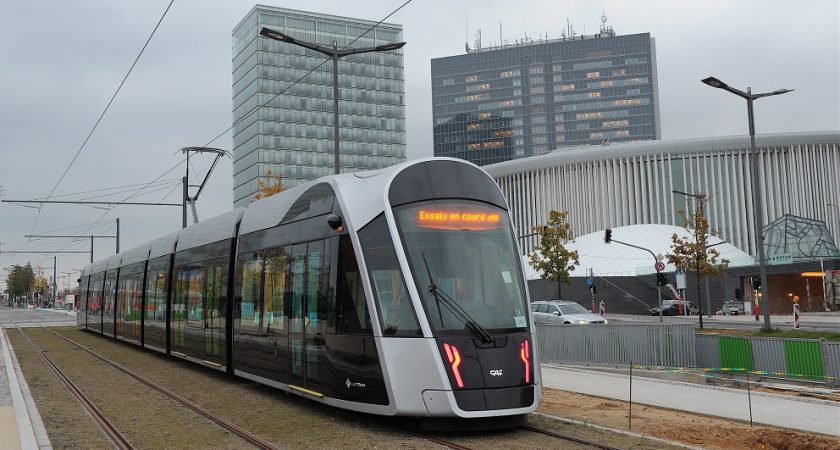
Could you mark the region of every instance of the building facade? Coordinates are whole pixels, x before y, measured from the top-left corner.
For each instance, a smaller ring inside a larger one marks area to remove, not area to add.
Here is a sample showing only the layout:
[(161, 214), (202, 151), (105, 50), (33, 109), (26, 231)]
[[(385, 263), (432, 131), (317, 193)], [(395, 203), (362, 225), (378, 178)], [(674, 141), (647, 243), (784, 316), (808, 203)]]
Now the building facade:
[(496, 47), (468, 50), (466, 54), (432, 59), (432, 79), (434, 138), (434, 155), (461, 158), (482, 165), (542, 154), (564, 147), (659, 139), (660, 135), (655, 43), (649, 33), (617, 36), (609, 28), (600, 34), (559, 39), (532, 41)]
[[(750, 140), (748, 136), (723, 137), (631, 143), (608, 146), (581, 147), (484, 167), (498, 183), (510, 205), (516, 232), (520, 236), (530, 233), (533, 226), (545, 223), (551, 209), (568, 211), (573, 234), (582, 235), (612, 227), (640, 224), (662, 224), (682, 226), (684, 219), (681, 213), (694, 200), (671, 191), (708, 194), (709, 198), (705, 211), (712, 230), (719, 232), (719, 236), (755, 258), (757, 247), (752, 196), (753, 182), (750, 171)], [(840, 145), (840, 131), (826, 132), (767, 134), (756, 136), (758, 159), (758, 181), (763, 207), (763, 224), (770, 224), (786, 214), (824, 222), (833, 242), (840, 242)], [(521, 240), (523, 252), (530, 252), (537, 241), (535, 237)]]
[[(298, 46), (261, 37), (258, 32), (264, 26), (298, 39), (329, 46), (336, 42), (339, 47), (368, 47), (402, 41), (402, 26), (383, 23), (371, 29), (377, 22), (258, 5), (233, 29), (233, 178), (234, 206), (245, 206), (258, 191), (258, 179), (271, 179), (269, 174), (281, 176), (286, 189), (334, 172), (332, 61), (323, 64), (327, 56)], [(405, 160), (404, 64), (402, 50), (351, 55), (339, 60), (339, 82), (340, 166), (342, 172), (382, 168)]]

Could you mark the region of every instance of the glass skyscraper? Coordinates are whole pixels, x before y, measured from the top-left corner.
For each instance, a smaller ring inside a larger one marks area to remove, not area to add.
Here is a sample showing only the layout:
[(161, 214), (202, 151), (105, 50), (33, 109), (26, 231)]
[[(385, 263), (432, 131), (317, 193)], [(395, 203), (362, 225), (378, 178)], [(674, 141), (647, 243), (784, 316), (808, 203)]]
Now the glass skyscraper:
[[(234, 206), (246, 206), (258, 191), (258, 179), (269, 179), (269, 173), (282, 176), (286, 189), (334, 172), (332, 61), (322, 54), (294, 45), (259, 37), (260, 27), (267, 27), (295, 38), (328, 46), (335, 42), (340, 49), (364, 33), (350, 47), (369, 47), (402, 41), (402, 26), (384, 23), (367, 32), (377, 22), (257, 5), (233, 30), (233, 178)], [(342, 172), (382, 168), (405, 160), (404, 64), (402, 50), (345, 56), (339, 60), (340, 167)], [(301, 77), (305, 78), (280, 95), (277, 95)]]
[(462, 158), (481, 165), (546, 153), (565, 146), (600, 145), (618, 142), (659, 139), (660, 134), (654, 39), (647, 33), (617, 36), (609, 29), (600, 34), (548, 40), (531, 41), (488, 48), (468, 49), (467, 54), (431, 59), (432, 78), (434, 137), (434, 155)]

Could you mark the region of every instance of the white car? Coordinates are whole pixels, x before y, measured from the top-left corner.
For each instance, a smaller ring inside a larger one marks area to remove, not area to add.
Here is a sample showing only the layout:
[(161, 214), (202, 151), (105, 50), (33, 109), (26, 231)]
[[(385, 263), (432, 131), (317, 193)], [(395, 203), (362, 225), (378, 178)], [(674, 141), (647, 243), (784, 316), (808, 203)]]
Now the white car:
[(537, 301), (531, 303), (531, 309), (535, 324), (603, 324), (607, 323), (606, 319), (589, 311), (576, 302), (570, 301), (553, 300), (549, 301)]

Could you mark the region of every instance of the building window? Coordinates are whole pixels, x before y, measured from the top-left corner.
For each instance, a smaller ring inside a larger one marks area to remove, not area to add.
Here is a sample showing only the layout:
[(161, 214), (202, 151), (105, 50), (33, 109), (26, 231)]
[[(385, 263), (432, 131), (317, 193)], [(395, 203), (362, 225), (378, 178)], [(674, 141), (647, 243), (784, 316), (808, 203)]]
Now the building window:
[(512, 70), (507, 70), (509, 71), (504, 71), (500, 72), (500, 77), (503, 78), (509, 78), (513, 76), (514, 75)]
[(540, 94), (544, 93), (544, 86), (532, 86), (531, 88), (530, 86), (529, 93), (532, 94)]
[(446, 86), (453, 85), (454, 83), (454, 79), (450, 78), (443, 80), (442, 85)]
[(560, 86), (560, 90), (562, 91), (566, 91), (575, 90), (575, 85), (573, 84), (564, 84)]
[(602, 112), (592, 112), (590, 113), (580, 113), (576, 114), (576, 119), (579, 120), (587, 120), (604, 117), (604, 113)]
[(485, 120), (490, 118), (491, 117), (491, 113), (487, 112), (489, 113), (483, 113), (479, 114), (479, 119), (481, 120)]
[(539, 74), (543, 73), (543, 66), (532, 66), (528, 68), (528, 73), (531, 74)]
[(604, 121), (602, 125), (604, 128), (617, 127), (629, 126), (629, 120), (623, 119), (625, 120)]
[(600, 72), (596, 71), (592, 71), (594, 72), (588, 72), (585, 76), (589, 79), (596, 78), (600, 77)]
[(587, 94), (587, 98), (599, 98), (601, 97), (601, 93), (599, 92), (591, 92)]
[(622, 76), (626, 74), (626, 69), (622, 68), (618, 69), (615, 69), (613, 72), (613, 76)]
[(465, 77), (465, 81), (468, 82), (473, 82), (478, 81), (478, 76), (476, 75), (468, 75)]

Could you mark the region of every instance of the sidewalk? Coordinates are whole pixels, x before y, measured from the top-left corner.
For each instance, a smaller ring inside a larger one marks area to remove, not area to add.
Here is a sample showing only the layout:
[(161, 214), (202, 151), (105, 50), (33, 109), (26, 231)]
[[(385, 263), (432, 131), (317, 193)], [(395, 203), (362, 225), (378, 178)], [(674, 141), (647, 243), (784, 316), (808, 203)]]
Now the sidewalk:
[[(746, 390), (707, 386), (639, 377), (633, 377), (632, 400), (637, 403), (745, 421), (749, 421), (749, 410)], [(757, 392), (751, 392), (753, 422), (757, 423), (831, 435), (840, 436), (840, 403)], [(542, 378), (544, 387), (627, 401), (629, 397), (629, 375), (605, 373), (591, 370), (564, 368), (557, 366), (542, 366)]]
[(0, 442), (2, 448), (29, 450), (46, 449), (51, 448), (48, 437), (25, 380), (19, 368), (6, 335), (6, 330), (0, 327), (0, 434), (3, 438)]

